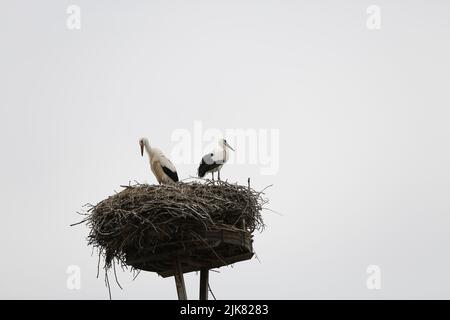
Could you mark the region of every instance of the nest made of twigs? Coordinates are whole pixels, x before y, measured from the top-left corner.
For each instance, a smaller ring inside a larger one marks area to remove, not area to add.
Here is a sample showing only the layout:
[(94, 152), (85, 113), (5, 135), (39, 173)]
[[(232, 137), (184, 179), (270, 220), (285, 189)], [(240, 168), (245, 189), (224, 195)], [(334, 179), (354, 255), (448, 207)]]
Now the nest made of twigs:
[(126, 253), (132, 250), (136, 252), (147, 249), (151, 247), (156, 248), (167, 243), (191, 241), (198, 238), (205, 230), (235, 230), (244, 228), (246, 232), (252, 233), (256, 230), (262, 231), (264, 225), (261, 215), (261, 211), (267, 200), (262, 197), (262, 193), (254, 190), (248, 186), (243, 186), (222, 181), (212, 181), (208, 180), (204, 182), (183, 182), (166, 185), (159, 185), (137, 184), (125, 186), (123, 190), (92, 206), (88, 209), (87, 216), (82, 222), (86, 222), (90, 230), (88, 238), (88, 244), (94, 246), (104, 258), (106, 269), (110, 268), (115, 258), (126, 266)]

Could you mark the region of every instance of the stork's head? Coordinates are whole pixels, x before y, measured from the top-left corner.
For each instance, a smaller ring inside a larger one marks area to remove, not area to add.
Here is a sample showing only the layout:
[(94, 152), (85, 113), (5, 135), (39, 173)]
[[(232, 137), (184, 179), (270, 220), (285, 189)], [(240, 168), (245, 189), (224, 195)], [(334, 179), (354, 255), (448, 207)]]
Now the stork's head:
[(144, 154), (144, 149), (145, 145), (148, 145), (148, 139), (144, 137), (140, 139), (139, 142), (141, 153), (142, 157)]
[(231, 149), (232, 151), (236, 151), (227, 143), (226, 139), (220, 139), (219, 141), (219, 145), (223, 147), (224, 149), (227, 148)]

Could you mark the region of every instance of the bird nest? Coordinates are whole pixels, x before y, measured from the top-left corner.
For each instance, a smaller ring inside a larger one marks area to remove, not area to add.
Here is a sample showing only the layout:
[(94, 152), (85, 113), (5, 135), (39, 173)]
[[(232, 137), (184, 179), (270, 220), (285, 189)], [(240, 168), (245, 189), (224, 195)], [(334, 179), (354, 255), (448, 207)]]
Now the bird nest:
[(263, 192), (254, 191), (250, 186), (242, 186), (222, 181), (207, 181), (203, 183), (195, 182), (158, 185), (139, 184), (124, 186), (123, 190), (89, 208), (84, 222), (91, 228), (87, 243), (99, 249), (99, 255), (104, 257), (106, 271), (112, 266), (116, 260), (123, 265), (127, 265), (137, 269), (157, 272), (164, 277), (174, 275), (173, 262), (175, 257), (181, 261), (184, 273), (205, 268), (213, 268), (248, 259), (253, 256), (252, 245), (252, 234), (255, 230), (262, 231), (264, 227), (261, 211), (267, 200), (263, 198)]

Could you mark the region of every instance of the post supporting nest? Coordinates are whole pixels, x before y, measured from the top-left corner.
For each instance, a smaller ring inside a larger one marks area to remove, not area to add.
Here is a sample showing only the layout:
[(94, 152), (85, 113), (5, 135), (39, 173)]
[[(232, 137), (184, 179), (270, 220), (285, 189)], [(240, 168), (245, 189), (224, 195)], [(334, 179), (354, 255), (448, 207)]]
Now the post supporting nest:
[(199, 300), (208, 300), (208, 291), (209, 273), (209, 269), (207, 268), (202, 268), (200, 271), (200, 289)]
[(187, 300), (187, 296), (184, 279), (183, 273), (179, 259), (177, 256), (174, 260), (174, 267), (175, 273), (174, 275), (176, 286), (179, 301), (180, 300)]
[[(178, 300), (187, 300), (187, 296), (184, 279), (184, 276), (180, 261), (177, 256), (174, 260), (174, 265), (175, 273), (174, 275), (177, 292)], [(208, 300), (209, 275), (209, 268), (202, 268), (200, 271), (200, 287), (199, 300)]]

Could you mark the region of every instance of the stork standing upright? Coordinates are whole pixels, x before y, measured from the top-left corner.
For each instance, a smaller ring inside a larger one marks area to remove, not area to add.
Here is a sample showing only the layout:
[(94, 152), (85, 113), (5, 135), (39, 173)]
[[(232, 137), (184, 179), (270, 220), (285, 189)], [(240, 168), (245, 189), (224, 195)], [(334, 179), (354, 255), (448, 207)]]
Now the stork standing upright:
[(218, 178), (220, 181), (220, 171), (226, 161), (228, 160), (229, 156), (227, 151), (227, 147), (233, 151), (235, 150), (229, 145), (225, 139), (220, 139), (218, 145), (219, 143), (219, 148), (215, 149), (214, 151), (203, 156), (200, 164), (198, 168), (198, 177), (204, 177), (206, 173), (212, 173), (212, 180), (214, 180), (214, 172), (218, 171)]
[(139, 141), (142, 157), (144, 154), (144, 149), (148, 155), (151, 169), (157, 180), (159, 184), (165, 184), (174, 183), (179, 181), (176, 169), (172, 162), (163, 154), (161, 150), (151, 147), (147, 138), (141, 138)]

